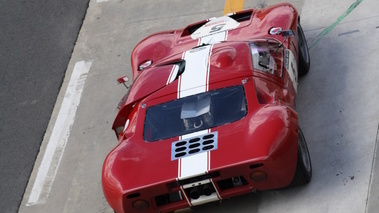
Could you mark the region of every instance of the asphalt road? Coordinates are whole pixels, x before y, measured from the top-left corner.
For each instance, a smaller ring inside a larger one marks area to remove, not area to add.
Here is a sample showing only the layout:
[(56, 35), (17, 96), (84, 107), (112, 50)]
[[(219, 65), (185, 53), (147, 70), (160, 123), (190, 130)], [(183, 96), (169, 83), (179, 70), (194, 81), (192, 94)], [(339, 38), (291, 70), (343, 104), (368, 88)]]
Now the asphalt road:
[(17, 0), (7, 1), (1, 0), (0, 5), (0, 140), (0, 206), (1, 212), (17, 212), (20, 204), (45, 132), (68, 64), (81, 26), (87, 9), (89, 0), (79, 1), (75, 0), (55, 1), (49, 0), (35, 1)]

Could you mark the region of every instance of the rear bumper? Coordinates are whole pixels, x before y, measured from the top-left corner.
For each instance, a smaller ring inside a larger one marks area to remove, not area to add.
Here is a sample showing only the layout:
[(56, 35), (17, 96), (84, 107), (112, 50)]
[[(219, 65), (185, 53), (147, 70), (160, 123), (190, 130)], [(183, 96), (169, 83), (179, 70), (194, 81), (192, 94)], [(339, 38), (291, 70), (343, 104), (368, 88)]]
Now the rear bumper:
[[(272, 156), (268, 156), (264, 159), (246, 162), (237, 165), (233, 165), (198, 176), (183, 180), (175, 180), (165, 183), (155, 185), (138, 190), (138, 193), (125, 194), (123, 197), (123, 208), (129, 210), (124, 212), (134, 212), (133, 203), (138, 200), (146, 200), (149, 204), (149, 208), (142, 212), (172, 212), (179, 209), (183, 209), (207, 203), (219, 201), (223, 199), (244, 194), (250, 193), (256, 190), (265, 190), (285, 187), (289, 185), (293, 177), (296, 165), (296, 159), (295, 163), (290, 163), (292, 156), (296, 158), (296, 154), (290, 154), (287, 156), (277, 156), (281, 158), (272, 159)], [(254, 180), (254, 173), (258, 175)], [(289, 161), (281, 160), (287, 158)]]

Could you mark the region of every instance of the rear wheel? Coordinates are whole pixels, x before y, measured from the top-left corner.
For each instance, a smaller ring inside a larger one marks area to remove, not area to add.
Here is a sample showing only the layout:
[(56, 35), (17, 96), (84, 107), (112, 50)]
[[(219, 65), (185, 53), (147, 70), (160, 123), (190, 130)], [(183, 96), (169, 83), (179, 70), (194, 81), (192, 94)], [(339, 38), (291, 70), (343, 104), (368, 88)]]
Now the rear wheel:
[(297, 165), (295, 175), (290, 185), (288, 186), (291, 187), (298, 186), (306, 184), (310, 182), (312, 175), (312, 168), (310, 155), (308, 149), (304, 135), (300, 128), (299, 127), (298, 140), (298, 148)]
[(299, 23), (297, 27), (298, 35), (298, 39), (299, 57), (299, 70), (298, 72), (300, 77), (306, 74), (307, 74), (310, 68), (310, 58), (309, 51), (305, 36), (301, 26), (300, 23)]

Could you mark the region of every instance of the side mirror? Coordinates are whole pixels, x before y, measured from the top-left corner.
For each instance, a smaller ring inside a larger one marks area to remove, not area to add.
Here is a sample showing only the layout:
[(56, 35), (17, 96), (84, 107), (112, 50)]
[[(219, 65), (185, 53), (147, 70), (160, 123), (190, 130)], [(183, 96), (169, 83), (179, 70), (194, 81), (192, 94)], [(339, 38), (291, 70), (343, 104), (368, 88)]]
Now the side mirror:
[(292, 30), (286, 30), (282, 31), (282, 36), (287, 38), (288, 37), (295, 37), (295, 32)]
[(274, 27), (270, 29), (269, 32), (270, 35), (281, 35), (286, 38), (290, 37), (294, 37), (295, 36), (295, 32), (292, 30), (284, 30), (280, 27)]
[(270, 29), (269, 32), (270, 35), (280, 35), (282, 33), (283, 29), (280, 27), (274, 27)]
[(130, 81), (128, 80), (130, 79), (126, 76), (121, 76), (123, 77), (119, 77), (117, 80), (117, 83), (120, 84), (124, 84), (124, 85), (128, 90), (128, 85), (127, 87), (126, 82)]

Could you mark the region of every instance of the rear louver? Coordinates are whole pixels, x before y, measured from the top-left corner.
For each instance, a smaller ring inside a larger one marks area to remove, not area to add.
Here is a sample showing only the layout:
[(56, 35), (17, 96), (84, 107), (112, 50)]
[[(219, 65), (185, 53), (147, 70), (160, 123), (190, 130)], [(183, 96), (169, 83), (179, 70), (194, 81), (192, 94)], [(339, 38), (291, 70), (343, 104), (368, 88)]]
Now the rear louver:
[(172, 160), (174, 160), (188, 156), (198, 154), (204, 152), (213, 150), (217, 149), (217, 146), (218, 132), (211, 132), (213, 133), (209, 133), (202, 135), (190, 138), (177, 141), (172, 143), (171, 161)]

